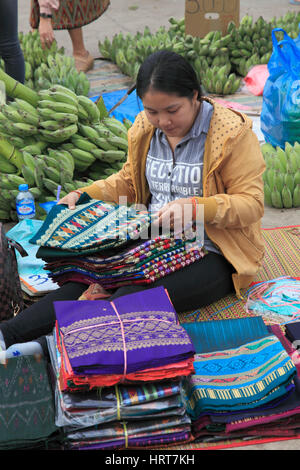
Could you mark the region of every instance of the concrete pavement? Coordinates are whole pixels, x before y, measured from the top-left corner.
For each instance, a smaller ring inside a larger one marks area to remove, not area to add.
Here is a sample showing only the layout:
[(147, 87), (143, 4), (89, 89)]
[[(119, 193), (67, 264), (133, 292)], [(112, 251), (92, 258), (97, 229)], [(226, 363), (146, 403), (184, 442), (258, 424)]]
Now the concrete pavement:
[[(161, 26), (169, 26), (168, 20), (171, 16), (181, 19), (184, 15), (185, 4), (184, 0), (111, 0), (111, 5), (105, 14), (99, 19), (84, 28), (84, 37), (87, 48), (94, 57), (99, 57), (98, 42), (106, 37), (112, 38), (114, 34), (121, 32), (134, 34), (138, 31), (142, 31), (146, 25), (154, 32)], [(255, 20), (261, 15), (268, 20), (274, 16), (279, 17), (283, 15), (288, 11), (300, 11), (300, 6), (290, 5), (288, 0), (250, 0), (240, 0), (241, 17), (247, 14), (252, 15)], [(267, 228), (300, 224), (300, 211), (295, 209), (281, 210), (266, 208), (262, 227)], [(237, 449), (250, 450), (300, 450), (300, 440), (290, 440), (255, 446), (249, 446)], [(29, 18), (30, 1), (26, 0), (19, 0), (19, 31), (26, 32), (30, 31)], [(72, 54), (70, 39), (66, 31), (60, 31), (55, 33), (59, 46), (64, 46), (67, 54)]]
[[(113, 34), (121, 32), (133, 34), (144, 29), (145, 26), (149, 26), (150, 30), (154, 32), (161, 26), (169, 26), (168, 19), (172, 16), (176, 18), (180, 18), (184, 17), (185, 5), (185, 0), (111, 0), (111, 5), (104, 15), (96, 21), (84, 27), (84, 36), (86, 44), (94, 57), (99, 56), (98, 47), (98, 41), (104, 39), (105, 35), (112, 39)], [(259, 16), (263, 16), (266, 20), (270, 19), (274, 16), (279, 17), (283, 15), (288, 11), (297, 11), (300, 7), (296, 6), (290, 5), (288, 0), (251, 0), (251, 2), (244, 0), (240, 0), (240, 12), (242, 17), (246, 14), (252, 15), (255, 21)], [(25, 32), (30, 30), (29, 22), (30, 0), (19, 0), (19, 30)], [(71, 46), (67, 31), (60, 31), (56, 33), (56, 38), (60, 46), (64, 46), (67, 54), (71, 52)]]
[[(134, 34), (139, 31), (143, 30), (145, 26), (149, 26), (150, 30), (154, 32), (162, 25), (167, 27), (169, 24), (168, 19), (172, 16), (176, 18), (183, 18), (185, 9), (185, 0), (111, 0), (111, 5), (104, 15), (96, 21), (84, 27), (84, 37), (86, 46), (90, 52), (95, 57), (99, 57), (98, 42), (106, 37), (112, 38), (114, 34), (121, 32)], [(274, 16), (279, 17), (283, 15), (288, 11), (296, 11), (300, 10), (300, 6), (294, 6), (289, 4), (288, 0), (253, 0), (249, 2), (246, 0), (240, 0), (240, 7), (241, 17), (247, 14), (252, 15), (255, 20), (261, 15), (266, 19), (270, 19)], [(276, 227), (277, 226), (300, 224), (300, 211), (295, 209), (281, 210), (266, 208), (263, 224), (264, 228)], [(30, 3), (28, 0), (19, 0), (19, 31), (28, 32), (30, 29), (29, 21)], [(55, 35), (59, 45), (65, 47), (66, 54), (71, 54), (72, 50), (70, 38), (66, 31), (56, 31)]]

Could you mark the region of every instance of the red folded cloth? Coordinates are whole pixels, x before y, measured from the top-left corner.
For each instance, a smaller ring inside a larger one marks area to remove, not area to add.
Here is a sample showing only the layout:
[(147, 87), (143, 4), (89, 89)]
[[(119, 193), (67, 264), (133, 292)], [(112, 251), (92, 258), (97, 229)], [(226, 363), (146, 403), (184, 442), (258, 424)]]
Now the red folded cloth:
[(73, 371), (63, 344), (60, 339), (58, 330), (56, 328), (56, 346), (58, 349), (61, 356), (61, 361), (59, 377), (59, 386), (61, 391), (68, 391), (70, 392), (83, 389), (90, 390), (97, 387), (110, 386), (115, 385), (119, 383), (150, 382), (152, 381), (176, 378), (183, 376), (187, 376), (194, 373), (194, 357), (189, 358), (189, 359), (161, 367), (145, 369), (146, 370), (126, 374), (125, 381), (122, 374), (112, 374), (90, 375), (88, 376), (75, 374)]

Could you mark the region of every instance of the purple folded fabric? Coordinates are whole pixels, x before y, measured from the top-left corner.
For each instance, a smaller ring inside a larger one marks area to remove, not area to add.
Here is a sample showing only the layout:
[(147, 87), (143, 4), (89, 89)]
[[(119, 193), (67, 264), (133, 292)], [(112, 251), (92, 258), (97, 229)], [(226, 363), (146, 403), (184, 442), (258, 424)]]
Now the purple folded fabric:
[(62, 301), (54, 302), (57, 323), (64, 346), (74, 373), (87, 375), (94, 374), (124, 374), (129, 373), (176, 363), (194, 357), (194, 347), (185, 329), (179, 324), (176, 312), (163, 286), (120, 297), (113, 302), (104, 300), (80, 301)]
[(70, 448), (81, 450), (107, 450), (118, 449), (143, 448), (152, 447), (156, 445), (167, 445), (180, 443), (189, 441), (191, 437), (190, 431), (182, 431), (180, 432), (156, 436), (152, 436), (141, 438), (130, 438), (127, 444), (125, 438), (120, 441), (115, 441), (91, 444), (87, 444), (81, 443), (78, 447), (75, 445)]

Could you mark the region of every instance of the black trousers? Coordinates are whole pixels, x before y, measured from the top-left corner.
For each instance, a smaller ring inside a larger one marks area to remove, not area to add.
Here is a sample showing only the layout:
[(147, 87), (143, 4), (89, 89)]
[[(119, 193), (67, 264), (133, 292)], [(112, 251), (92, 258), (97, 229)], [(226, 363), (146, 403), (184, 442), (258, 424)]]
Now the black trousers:
[[(209, 304), (234, 291), (232, 279), (233, 267), (227, 262), (223, 256), (213, 253), (209, 253), (202, 259), (147, 286), (128, 285), (117, 289), (108, 300), (112, 300), (118, 297), (146, 289), (163, 286), (167, 289), (171, 300), (177, 313), (189, 311)], [(53, 301), (70, 300), (76, 300), (89, 287), (84, 284), (70, 282), (43, 297), (40, 301), (36, 302), (13, 318), (0, 323), (0, 327), (7, 347), (13, 344), (38, 339), (45, 350), (45, 338), (39, 338), (52, 332), (55, 322), (55, 312), (53, 306)]]
[(18, 0), (0, 0), (0, 57), (4, 60), (6, 73), (19, 82), (24, 83), (25, 75), (25, 66), (23, 54), (20, 45), (18, 35)]

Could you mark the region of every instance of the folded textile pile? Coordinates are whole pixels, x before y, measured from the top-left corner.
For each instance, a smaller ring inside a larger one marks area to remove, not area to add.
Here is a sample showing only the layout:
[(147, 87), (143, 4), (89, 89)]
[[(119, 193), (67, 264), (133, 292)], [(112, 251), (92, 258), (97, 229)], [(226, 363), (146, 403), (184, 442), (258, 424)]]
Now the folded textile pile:
[(129, 284), (149, 284), (186, 266), (202, 258), (205, 254), (202, 244), (196, 237), (187, 240), (183, 235), (179, 238), (175, 238), (169, 234), (165, 237), (157, 236), (152, 239), (150, 233), (151, 216), (148, 211), (139, 210), (133, 206), (124, 206), (91, 199), (87, 194), (83, 194), (78, 202), (75, 210), (70, 210), (64, 205), (57, 205), (52, 208), (42, 226), (30, 241), (40, 246), (36, 256), (45, 260), (45, 268), (54, 282), (60, 286), (69, 281), (84, 283), (88, 285), (97, 283), (107, 289), (112, 289)]
[(203, 249), (197, 248), (196, 243), (186, 242), (188, 241), (157, 237), (156, 239), (137, 242), (122, 250), (118, 250), (117, 254), (105, 253), (91, 255), (88, 257), (60, 258), (53, 260), (48, 260), (45, 266), (54, 282), (60, 285), (70, 281), (88, 284), (99, 283), (104, 289), (113, 289), (128, 284), (148, 284), (154, 282), (158, 279), (174, 272), (202, 258), (205, 253)]
[(36, 256), (40, 258), (49, 257), (54, 257), (92, 253), (109, 248), (113, 248), (125, 244), (126, 242), (139, 236), (141, 232), (149, 227), (151, 220), (151, 216), (149, 212), (145, 210), (140, 210), (134, 206), (120, 205), (113, 203), (108, 203), (90, 198), (86, 193), (83, 193), (76, 204), (76, 208), (71, 210), (66, 205), (62, 204), (53, 206), (46, 218), (42, 226), (30, 241), (32, 243), (40, 246)]
[[(124, 385), (120, 384), (113, 387), (95, 388), (89, 391), (73, 392), (61, 391), (57, 380), (55, 392), (56, 414), (56, 426), (63, 428), (69, 448), (101, 448), (106, 449), (136, 447), (144, 447), (157, 444), (177, 443), (190, 440), (191, 436), (191, 422), (182, 401), (182, 386), (180, 378), (171, 381), (157, 382), (148, 382), (144, 384)], [(47, 338), (51, 358), (51, 362), (58, 377), (61, 358), (52, 335)]]
[(129, 421), (115, 422), (111, 425), (100, 426), (98, 429), (94, 428), (84, 429), (68, 434), (69, 446), (71, 449), (88, 450), (102, 450), (126, 448), (126, 449), (143, 448), (153, 448), (153, 446), (158, 446), (176, 444), (185, 442), (189, 439), (190, 433), (190, 423), (188, 417), (180, 418), (173, 416), (172, 418), (157, 420), (145, 420), (141, 422), (134, 422)]
[(188, 441), (191, 436), (191, 421), (183, 404), (181, 379), (193, 372), (194, 348), (186, 330), (179, 324), (176, 313), (164, 288), (160, 287), (120, 297), (112, 302), (103, 300), (87, 301), (83, 300), (53, 302), (57, 321), (53, 334), (48, 340), (51, 362), (57, 378), (56, 385), (56, 424), (64, 429), (69, 448), (104, 449), (142, 447)]
[(4, 450), (12, 448), (16, 449), (27, 448), (44, 448), (55, 442), (59, 444), (58, 428), (55, 424), (55, 412), (52, 391), (46, 363), (44, 359), (31, 356), (19, 356), (7, 360), (5, 364), (0, 364), (0, 449)]
[(281, 331), (279, 326), (266, 327), (261, 317), (247, 317), (241, 319), (223, 320), (193, 324), (184, 324), (194, 344), (196, 351), (194, 366), (196, 373), (186, 379), (184, 385), (184, 393), (187, 410), (192, 419), (192, 434), (197, 441), (215, 440), (256, 436), (295, 435), (296, 430), (300, 431), (300, 390), (296, 367), (284, 345)]
[(117, 298), (112, 302), (104, 300), (94, 301), (61, 301), (53, 302), (56, 316), (56, 328), (57, 346), (62, 356), (62, 384), (73, 381), (75, 386), (87, 384), (89, 388), (113, 385), (122, 381), (153, 380), (181, 375), (187, 375), (191, 372), (194, 353), (194, 349), (190, 339), (184, 328), (179, 324), (176, 312), (164, 287), (158, 287)]

